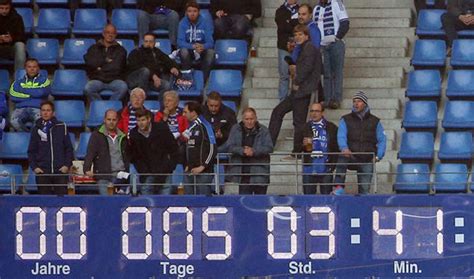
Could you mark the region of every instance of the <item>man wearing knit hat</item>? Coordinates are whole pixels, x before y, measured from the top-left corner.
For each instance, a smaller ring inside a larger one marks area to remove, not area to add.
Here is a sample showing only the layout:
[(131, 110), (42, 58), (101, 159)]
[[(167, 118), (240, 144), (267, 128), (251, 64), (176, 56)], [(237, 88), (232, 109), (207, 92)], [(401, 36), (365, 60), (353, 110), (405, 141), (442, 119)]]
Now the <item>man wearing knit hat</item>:
[(362, 153), (376, 153), (375, 161), (380, 161), (385, 154), (386, 144), (385, 132), (380, 119), (370, 113), (370, 109), (368, 105), (368, 99), (364, 92), (360, 91), (353, 95), (353, 105), (352, 112), (341, 117), (338, 130), (337, 137), (339, 148), (342, 154), (339, 156), (336, 171), (334, 194), (339, 195), (344, 194), (345, 173), (350, 163), (352, 169), (357, 170), (358, 186), (359, 194), (365, 194), (369, 193), (372, 179), (373, 169), (373, 154), (359, 154)]

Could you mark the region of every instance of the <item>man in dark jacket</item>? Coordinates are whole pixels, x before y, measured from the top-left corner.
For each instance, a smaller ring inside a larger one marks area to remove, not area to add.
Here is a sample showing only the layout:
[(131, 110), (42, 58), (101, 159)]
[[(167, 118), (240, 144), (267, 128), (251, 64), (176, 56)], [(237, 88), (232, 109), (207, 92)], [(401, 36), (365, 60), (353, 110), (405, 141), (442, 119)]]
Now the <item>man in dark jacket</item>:
[(310, 121), (307, 122), (304, 131), (304, 138), (303, 143), (305, 153), (310, 153), (310, 155), (305, 155), (303, 159), (304, 166), (303, 167), (303, 190), (304, 194), (315, 194), (317, 189), (317, 184), (320, 184), (320, 194), (330, 194), (332, 190), (332, 173), (334, 169), (334, 164), (337, 160), (337, 154), (327, 154), (339, 152), (337, 141), (337, 126), (331, 122), (326, 120), (323, 115), (324, 111), (324, 107), (319, 103), (313, 103), (310, 108)]
[(178, 65), (164, 53), (159, 48), (155, 47), (155, 35), (152, 33), (146, 33), (143, 38), (143, 45), (131, 52), (128, 58), (128, 65), (129, 73), (127, 78), (127, 82), (130, 88), (140, 87), (146, 91), (151, 90), (162, 93), (171, 87), (169, 82), (170, 74), (176, 76), (179, 74)]
[(207, 121), (212, 125), (215, 135), (217, 147), (223, 145), (227, 140), (229, 136), (231, 128), (237, 123), (236, 115), (234, 111), (222, 103), (222, 98), (218, 92), (213, 91), (209, 95), (207, 99), (206, 104), (203, 108), (203, 112), (202, 114)]
[(0, 58), (9, 60), (14, 59), (15, 63), (15, 71), (22, 68), (26, 59), (25, 44), (26, 39), (24, 31), (24, 26), (23, 19), (12, 6), (12, 0), (0, 0)]
[[(31, 132), (31, 137), (28, 149), (28, 156), (30, 168), (37, 174), (36, 181), (38, 185), (38, 192), (41, 194), (52, 194), (63, 195), (67, 193), (67, 188), (68, 178), (67, 174), (71, 166), (74, 158), (73, 149), (66, 125), (55, 118), (54, 113), (54, 104), (49, 101), (43, 101), (40, 106), (41, 112), (41, 118), (37, 121), (35, 126)], [(52, 185), (62, 185), (60, 186), (50, 186)]]
[[(127, 150), (127, 135), (117, 128), (118, 116), (116, 111), (110, 109), (106, 111), (104, 118), (104, 124), (97, 130), (92, 133), (88, 144), (87, 151), (83, 166), (84, 172), (87, 176), (96, 178), (99, 189), (100, 195), (107, 195), (108, 187), (114, 187), (114, 185), (126, 184), (129, 176), (129, 166), (130, 162)], [(126, 188), (120, 190), (127, 192)]]
[(111, 24), (105, 26), (103, 33), (103, 38), (89, 48), (84, 57), (85, 62), (89, 78), (89, 81), (86, 85), (84, 91), (90, 101), (98, 100), (102, 100), (100, 93), (103, 90), (111, 90), (113, 93), (110, 99), (113, 100), (121, 100), (126, 96), (128, 89), (127, 84), (122, 80), (126, 65), (126, 50), (115, 40), (117, 33), (115, 26)]
[(441, 16), (442, 24), (446, 34), (448, 49), (448, 54), (454, 40), (458, 38), (457, 32), (463, 30), (470, 29), (474, 29), (474, 0), (448, 0), (448, 12)]
[(273, 146), (269, 131), (266, 127), (258, 122), (256, 112), (253, 108), (246, 108), (242, 114), (242, 122), (233, 126), (230, 134), (228, 143), (229, 151), (232, 155), (228, 172), (231, 175), (234, 182), (239, 183), (239, 194), (262, 194), (266, 194), (267, 188), (270, 181), (270, 155), (273, 151)]
[(215, 28), (215, 39), (245, 39), (251, 27), (251, 22), (253, 19), (261, 16), (261, 4), (260, 0), (243, 0), (239, 1), (217, 0), (211, 0), (211, 13), (215, 20), (214, 24)]
[(171, 194), (171, 189), (169, 185), (165, 184), (166, 178), (174, 169), (176, 165), (175, 154), (177, 150), (177, 143), (174, 138), (165, 122), (152, 122), (153, 118), (153, 114), (149, 111), (144, 109), (139, 109), (136, 111), (137, 123), (137, 127), (131, 130), (130, 137), (130, 147), (131, 161), (135, 166), (140, 176), (140, 194), (147, 195), (156, 193), (161, 194)]

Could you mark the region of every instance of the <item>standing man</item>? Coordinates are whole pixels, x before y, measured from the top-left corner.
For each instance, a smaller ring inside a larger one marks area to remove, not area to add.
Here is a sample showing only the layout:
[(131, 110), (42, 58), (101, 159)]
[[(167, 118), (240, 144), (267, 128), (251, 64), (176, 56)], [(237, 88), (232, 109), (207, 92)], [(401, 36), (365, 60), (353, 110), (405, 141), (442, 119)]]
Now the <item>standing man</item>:
[(21, 69), (25, 62), (26, 56), (25, 45), (26, 37), (24, 31), (24, 24), (22, 18), (12, 6), (12, 0), (0, 0), (0, 58), (9, 60), (14, 59), (14, 67), (15, 71)]
[(448, 0), (448, 12), (442, 15), (441, 18), (442, 24), (446, 34), (448, 50), (448, 56), (450, 53), (451, 48), (454, 40), (458, 38), (457, 32), (462, 30), (466, 30), (474, 29), (474, 1), (468, 0)]
[(201, 106), (196, 102), (187, 102), (184, 109), (184, 114), (188, 120), (189, 124), (189, 128), (184, 133), (188, 139), (186, 145), (186, 153), (185, 172), (189, 173), (185, 177), (185, 194), (201, 194), (208, 195), (212, 193), (212, 187), (211, 183), (214, 176), (212, 174), (214, 170), (214, 162), (217, 152), (216, 142), (213, 131), (211, 126), (201, 114)]
[(141, 108), (136, 110), (137, 123), (137, 127), (131, 130), (130, 137), (130, 147), (131, 161), (135, 166), (139, 174), (140, 184), (139, 190), (142, 195), (158, 194), (167, 195), (171, 194), (171, 187), (165, 183), (168, 175), (173, 171), (176, 166), (176, 156), (174, 156), (177, 150), (177, 143), (174, 138), (165, 122), (152, 122), (153, 114), (149, 111)]
[(234, 111), (222, 103), (222, 98), (218, 92), (213, 91), (209, 95), (207, 99), (206, 104), (203, 108), (203, 115), (206, 120), (210, 123), (214, 131), (216, 140), (217, 147), (222, 146), (227, 140), (229, 136), (231, 128), (237, 123), (236, 115)]
[(334, 164), (337, 160), (337, 154), (327, 154), (339, 152), (337, 141), (337, 126), (324, 118), (324, 107), (319, 103), (313, 103), (310, 108), (310, 121), (306, 123), (304, 130), (304, 138), (303, 143), (305, 153), (310, 153), (304, 156), (303, 161), (304, 164), (303, 169), (303, 190), (304, 194), (316, 194), (317, 185), (320, 184), (320, 194), (330, 194), (332, 190), (331, 184), (333, 180), (332, 173), (334, 169)]
[(342, 153), (339, 157), (336, 169), (335, 185), (334, 194), (339, 195), (344, 193), (345, 174), (349, 163), (354, 164), (357, 171), (358, 185), (359, 194), (369, 194), (373, 171), (373, 155), (369, 154), (352, 154), (359, 152), (371, 152), (376, 154), (375, 161), (377, 162), (381, 160), (385, 154), (386, 146), (386, 136), (380, 119), (370, 113), (370, 109), (368, 105), (368, 99), (364, 92), (360, 91), (353, 95), (353, 107), (352, 112), (343, 116), (340, 121), (337, 136), (339, 148)]
[[(35, 125), (31, 132), (31, 137), (28, 149), (28, 156), (30, 168), (37, 174), (36, 181), (38, 185), (38, 194), (50, 194), (63, 195), (67, 193), (68, 175), (69, 169), (71, 168), (74, 157), (72, 144), (67, 129), (66, 124), (57, 120), (54, 115), (54, 104), (50, 101), (43, 101), (40, 106), (41, 110), (41, 118), (37, 120)], [(50, 186), (52, 185), (61, 185), (59, 186)]]

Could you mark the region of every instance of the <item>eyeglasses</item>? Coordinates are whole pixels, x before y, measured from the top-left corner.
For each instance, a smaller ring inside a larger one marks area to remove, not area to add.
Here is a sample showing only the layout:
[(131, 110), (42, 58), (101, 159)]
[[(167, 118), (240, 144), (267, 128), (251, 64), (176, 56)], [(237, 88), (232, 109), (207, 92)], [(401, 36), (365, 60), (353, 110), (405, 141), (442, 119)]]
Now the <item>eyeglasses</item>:
[(144, 40), (144, 42), (148, 43), (149, 42), (154, 42), (154, 40)]
[(323, 111), (321, 110), (310, 110), (310, 112), (319, 112), (319, 113)]

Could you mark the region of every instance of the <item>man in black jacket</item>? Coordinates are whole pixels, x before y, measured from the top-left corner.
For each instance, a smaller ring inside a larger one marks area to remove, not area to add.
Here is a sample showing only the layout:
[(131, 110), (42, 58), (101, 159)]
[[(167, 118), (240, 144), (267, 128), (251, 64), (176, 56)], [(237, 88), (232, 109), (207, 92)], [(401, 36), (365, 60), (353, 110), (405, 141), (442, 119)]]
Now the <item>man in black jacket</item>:
[(156, 193), (161, 194), (171, 194), (171, 189), (169, 185), (165, 185), (166, 178), (174, 169), (176, 165), (176, 156), (174, 156), (177, 150), (177, 143), (170, 131), (166, 122), (152, 122), (153, 118), (153, 114), (149, 111), (144, 109), (137, 109), (136, 113), (137, 121), (137, 127), (131, 130), (130, 135), (130, 147), (131, 161), (135, 166), (140, 176), (140, 194), (147, 195)]
[[(31, 138), (28, 149), (28, 156), (30, 168), (37, 174), (36, 181), (38, 185), (38, 190), (39, 194), (52, 194), (63, 195), (67, 193), (67, 188), (68, 178), (67, 174), (71, 166), (74, 158), (73, 149), (66, 125), (55, 118), (54, 113), (54, 104), (49, 101), (43, 101), (41, 105), (41, 118), (37, 120), (35, 127), (31, 130)], [(51, 186), (53, 185), (62, 185), (60, 186)]]
[(12, 6), (12, 0), (0, 0), (0, 58), (9, 60), (14, 58), (15, 64), (15, 70), (22, 69), (26, 59), (25, 44), (26, 39), (24, 31), (24, 24), (22, 18)]
[(253, 19), (261, 16), (261, 4), (260, 0), (242, 0), (238, 1), (218, 0), (211, 0), (211, 6), (210, 4), (211, 13), (215, 20), (214, 24), (215, 28), (214, 35), (216, 39), (223, 39), (227, 38), (232, 39), (245, 39), (251, 27), (251, 22)]
[(178, 65), (158, 48), (155, 45), (155, 35), (152, 33), (146, 33), (143, 38), (143, 45), (131, 52), (128, 58), (128, 63), (129, 73), (127, 78), (127, 82), (130, 88), (134, 88), (139, 87), (147, 91), (150, 89), (161, 93), (170, 89), (169, 74), (176, 76), (179, 74)]
[(446, 34), (448, 49), (448, 54), (449, 54), (453, 41), (458, 38), (457, 30), (458, 31), (469, 29), (474, 29), (474, 0), (448, 0), (448, 12), (441, 16), (442, 24)]
[(237, 123), (236, 115), (234, 111), (222, 103), (222, 98), (218, 92), (213, 91), (208, 96), (206, 104), (203, 108), (203, 115), (206, 120), (212, 125), (215, 135), (217, 147), (223, 145), (227, 140), (229, 136), (232, 126)]
[(111, 24), (105, 26), (103, 33), (103, 38), (89, 48), (87, 52), (84, 56), (85, 63), (89, 78), (89, 80), (84, 89), (85, 94), (89, 99), (91, 101), (98, 100), (102, 100), (100, 93), (103, 90), (110, 90), (114, 92), (110, 98), (112, 100), (122, 100), (126, 95), (128, 91), (128, 87), (123, 78), (126, 66), (126, 51), (116, 40), (117, 32), (115, 26)]

